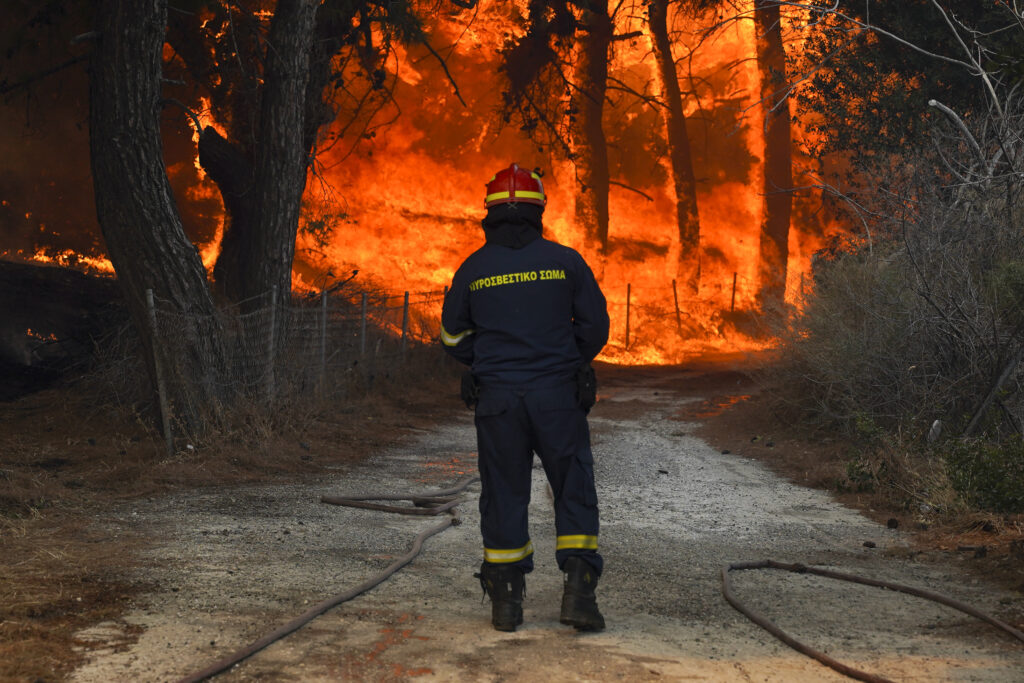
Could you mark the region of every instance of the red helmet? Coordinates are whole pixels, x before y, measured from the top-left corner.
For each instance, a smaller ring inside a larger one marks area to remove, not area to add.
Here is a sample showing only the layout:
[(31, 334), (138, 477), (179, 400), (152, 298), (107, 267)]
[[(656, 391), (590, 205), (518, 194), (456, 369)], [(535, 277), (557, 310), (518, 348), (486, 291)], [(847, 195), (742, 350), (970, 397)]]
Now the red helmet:
[(521, 168), (514, 162), (511, 166), (496, 173), (486, 185), (485, 207), (489, 208), (498, 204), (520, 202), (529, 203), (544, 206), (546, 202), (541, 176), (536, 172), (531, 172)]

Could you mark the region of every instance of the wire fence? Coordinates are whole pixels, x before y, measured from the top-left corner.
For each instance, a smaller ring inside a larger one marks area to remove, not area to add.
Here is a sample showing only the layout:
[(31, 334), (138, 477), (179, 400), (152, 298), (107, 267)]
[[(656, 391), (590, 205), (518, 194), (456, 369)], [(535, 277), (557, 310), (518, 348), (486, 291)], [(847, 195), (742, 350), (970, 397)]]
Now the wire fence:
[[(340, 290), (281, 297), (274, 290), (258, 298), (220, 309), (212, 319), (181, 311), (171, 302), (149, 297), (152, 349), (163, 430), (169, 451), (174, 451), (174, 435), (185, 436), (203, 429), (205, 422), (219, 419), (210, 407), (209, 396), (221, 397), (226, 406), (240, 402), (272, 410), (311, 399), (324, 400), (343, 398), (356, 387), (371, 386), (377, 377), (395, 374), (411, 349), (433, 345), (440, 333), (440, 314), (446, 289), (417, 292), (392, 292), (346, 287)], [(625, 350), (633, 346), (668, 344), (677, 339), (709, 339), (721, 335), (722, 316), (737, 309), (737, 288), (746, 285), (734, 275), (729, 282), (713, 288), (702, 286), (702, 297), (671, 282), (662, 287), (624, 285), (624, 291), (606, 291), (612, 322), (610, 346)], [(439, 365), (447, 361), (439, 347), (428, 358)], [(203, 338), (217, 339), (216, 343), (201, 344)], [(187, 417), (201, 415), (199, 425)]]
[[(372, 385), (377, 377), (392, 374), (412, 350), (431, 343), (438, 337), (443, 292), (387, 292), (356, 290), (281, 298), (273, 291), (257, 299), (222, 308), (211, 318), (180, 311), (173, 303), (149, 296), (152, 351), (163, 430), (169, 451), (174, 452), (174, 436), (187, 436), (198, 428), (185, 417), (209, 410), (209, 396), (216, 396), (234, 404), (240, 401), (272, 410), (310, 399), (329, 400), (343, 397), (358, 386)], [(197, 335), (210, 334), (218, 341), (208, 345), (197, 343)], [(434, 357), (439, 365), (447, 361), (439, 348)], [(203, 418), (215, 421), (219, 416), (211, 414)]]

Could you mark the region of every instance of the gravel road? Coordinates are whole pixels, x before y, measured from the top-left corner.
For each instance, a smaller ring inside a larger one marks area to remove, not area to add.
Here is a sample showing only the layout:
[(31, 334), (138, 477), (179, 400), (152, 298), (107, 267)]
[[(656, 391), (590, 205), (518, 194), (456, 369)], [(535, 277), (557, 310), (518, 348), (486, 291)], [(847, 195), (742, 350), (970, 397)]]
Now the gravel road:
[[(335, 609), (221, 676), (219, 680), (332, 681), (666, 681), (828, 681), (849, 680), (787, 648), (731, 608), (720, 595), (720, 569), (730, 562), (766, 559), (810, 564), (935, 590), (990, 612), (1016, 597), (948, 567), (915, 560), (903, 536), (835, 503), (827, 494), (789, 484), (752, 460), (716, 451), (692, 434), (696, 424), (676, 419), (685, 402), (701, 400), (680, 390), (703, 370), (694, 367), (614, 373), (603, 385), (591, 419), (602, 520), (601, 546), (607, 566), (598, 594), (609, 628), (598, 634), (579, 634), (557, 622), (562, 580), (554, 563), (553, 517), (541, 469), (535, 468), (531, 522), (537, 568), (527, 579), (524, 625), (514, 634), (492, 631), (475, 572), (481, 558), (475, 484), (459, 509), (466, 522), (426, 541), (424, 552), (385, 584)], [(175, 680), (237, 650), (319, 602), (359, 584), (405, 553), (415, 535), (438, 521), (323, 505), (319, 496), (426, 491), (446, 487), (475, 470), (475, 435), (470, 414), (437, 426), (404, 445), (314, 483), (208, 490), (132, 503), (107, 522), (109, 533), (142, 533), (154, 541), (130, 579), (151, 587), (122, 621), (104, 623), (79, 634), (97, 647), (72, 680), (84, 682)], [(807, 643), (848, 664), (899, 681), (1024, 681), (1024, 645), (958, 612), (902, 594), (771, 570), (732, 574), (737, 596)]]

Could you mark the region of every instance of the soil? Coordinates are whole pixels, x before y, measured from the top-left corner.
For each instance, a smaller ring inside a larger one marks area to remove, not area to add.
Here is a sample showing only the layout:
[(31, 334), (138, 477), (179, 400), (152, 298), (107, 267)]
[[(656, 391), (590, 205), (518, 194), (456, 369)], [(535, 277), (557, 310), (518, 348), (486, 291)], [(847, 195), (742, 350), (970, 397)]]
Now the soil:
[[(475, 483), (458, 509), (464, 522), (428, 539), (420, 556), (382, 585), (330, 611), (220, 676), (222, 680), (496, 681), (615, 680), (826, 681), (844, 678), (783, 645), (730, 607), (720, 596), (720, 570), (731, 562), (767, 559), (803, 563), (921, 587), (970, 603), (1019, 628), (1024, 627), (1024, 559), (1013, 555), (1021, 531), (1008, 521), (942, 530), (915, 528), (913, 518), (878, 509), (865, 496), (840, 498), (803, 484), (828, 484), (830, 453), (846, 446), (782, 433), (765, 413), (743, 358), (706, 359), (675, 368), (599, 368), (600, 394), (591, 417), (606, 569), (597, 592), (609, 627), (601, 633), (579, 633), (558, 623), (561, 577), (554, 565), (553, 517), (541, 470), (535, 469), (531, 524), (537, 568), (527, 579), (524, 626), (512, 634), (493, 631), (475, 572), (480, 556)], [(361, 583), (407, 551), (413, 537), (438, 521), (325, 505), (320, 496), (431, 491), (475, 473), (475, 438), (471, 416), (454, 398), (431, 391), (406, 391), (397, 399), (312, 416), (290, 437), (247, 448), (244, 433), (235, 452), (186, 454), (176, 463), (158, 461), (126, 471), (110, 463), (133, 461), (132, 448), (148, 448), (147, 436), (107, 427), (91, 436), (82, 423), (52, 415), (53, 395), (0, 406), (6, 434), (5, 452), (32, 453), (30, 468), (0, 459), (6, 482), (38, 493), (39, 500), (7, 499), (0, 562), (0, 678), (7, 680), (177, 680), (252, 642), (316, 604)], [(848, 664), (899, 681), (1024, 681), (1024, 644), (957, 611), (901, 594), (775, 570), (731, 574), (737, 596), (805, 642)], [(135, 476), (130, 496), (96, 474), (107, 467), (106, 480)], [(105, 457), (82, 455), (100, 448)]]

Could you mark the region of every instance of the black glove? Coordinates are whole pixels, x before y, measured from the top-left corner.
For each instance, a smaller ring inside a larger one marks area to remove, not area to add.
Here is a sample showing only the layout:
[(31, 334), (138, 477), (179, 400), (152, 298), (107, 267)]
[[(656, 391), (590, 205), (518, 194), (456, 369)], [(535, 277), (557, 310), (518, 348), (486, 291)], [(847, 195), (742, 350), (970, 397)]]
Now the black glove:
[(462, 374), (461, 382), (460, 395), (467, 407), (471, 409), (475, 407), (478, 401), (479, 393), (479, 385), (475, 377), (471, 371), (467, 370)]
[(585, 363), (577, 370), (576, 377), (576, 395), (578, 404), (587, 412), (596, 402), (596, 376), (592, 367), (589, 363)]

